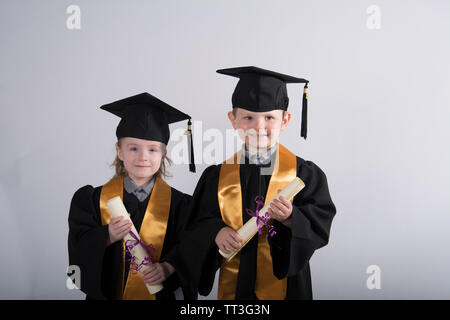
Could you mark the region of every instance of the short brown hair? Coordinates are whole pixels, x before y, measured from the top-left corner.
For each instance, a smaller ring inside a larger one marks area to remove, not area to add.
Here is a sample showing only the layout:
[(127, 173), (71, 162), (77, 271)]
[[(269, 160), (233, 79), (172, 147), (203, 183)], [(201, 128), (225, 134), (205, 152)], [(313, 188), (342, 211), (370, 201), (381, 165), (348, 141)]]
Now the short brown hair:
[[(172, 161), (167, 155), (167, 151), (165, 143), (161, 143), (162, 158), (161, 161), (160, 167), (156, 173), (153, 175), (156, 177), (161, 177), (161, 176), (165, 178), (172, 177), (172, 175), (167, 171), (166, 166), (166, 161), (168, 166), (172, 165)], [(117, 154), (111, 166), (115, 168), (115, 173), (114, 178), (119, 177), (123, 177), (128, 174), (127, 173), (123, 161), (118, 158)], [(121, 146), (121, 140), (120, 138), (116, 144), (116, 146), (120, 148)]]
[[(232, 113), (234, 116), (235, 118), (236, 116), (236, 108), (232, 108)], [(282, 117), (283, 119), (287, 111), (285, 110), (283, 110)]]

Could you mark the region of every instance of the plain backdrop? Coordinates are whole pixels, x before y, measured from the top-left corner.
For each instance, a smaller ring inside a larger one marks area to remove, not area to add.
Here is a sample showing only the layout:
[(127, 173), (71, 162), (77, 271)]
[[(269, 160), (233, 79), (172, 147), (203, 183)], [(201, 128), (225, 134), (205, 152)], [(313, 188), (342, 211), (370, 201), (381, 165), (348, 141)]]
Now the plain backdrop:
[[(68, 216), (70, 202), (74, 192), (83, 185), (101, 186), (114, 174), (109, 164), (114, 160), (115, 129), (120, 119), (99, 109), (102, 104), (146, 91), (191, 115), (194, 121), (195, 152), (198, 163), (196, 174), (189, 173), (185, 163), (169, 168), (174, 177), (167, 181), (174, 187), (191, 195), (202, 172), (209, 164), (203, 161), (203, 149), (210, 143), (204, 131), (232, 129), (226, 115), (231, 108), (231, 95), (237, 80), (214, 73), (221, 68), (252, 65), (310, 79), (308, 140), (300, 139), (301, 96), (304, 86), (288, 85), (292, 120), (280, 141), (300, 157), (315, 162), (327, 175), (331, 194), (337, 208), (328, 245), (315, 253), (311, 260), (314, 299), (450, 299), (450, 293), (450, 196), (449, 104), (450, 100), (450, 1), (349, 1), (301, 1), (223, 0), (93, 1), (82, 0), (24, 1), (3, 0), (0, 5), (0, 137), (1, 141), (0, 176), (0, 254), (0, 299), (84, 299), (84, 293), (66, 288)], [(381, 288), (369, 290), (367, 268), (372, 265), (379, 266)], [(67, 9), (76, 4), (80, 10), (80, 29), (67, 28), (72, 15)], [(185, 121), (170, 126), (172, 130), (186, 127)], [(208, 298), (216, 299), (215, 288)]]

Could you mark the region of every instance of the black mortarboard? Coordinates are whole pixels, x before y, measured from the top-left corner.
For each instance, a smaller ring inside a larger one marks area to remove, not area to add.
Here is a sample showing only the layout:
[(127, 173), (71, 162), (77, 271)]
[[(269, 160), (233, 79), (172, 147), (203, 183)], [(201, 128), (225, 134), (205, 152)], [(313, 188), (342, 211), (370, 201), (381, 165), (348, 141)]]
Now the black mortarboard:
[(307, 131), (307, 103), (308, 97), (307, 90), (309, 81), (303, 78), (299, 78), (252, 66), (217, 70), (218, 73), (240, 78), (232, 96), (232, 104), (233, 108), (239, 107), (254, 112), (264, 112), (281, 109), (282, 110), (287, 110), (289, 101), (287, 90), (286, 83), (305, 83), (303, 96), (301, 136), (306, 139)]
[(125, 137), (131, 137), (148, 140), (159, 141), (167, 145), (170, 135), (169, 124), (188, 119), (188, 141), (190, 145), (188, 146), (190, 162), (190, 171), (195, 172), (194, 155), (193, 150), (191, 126), (191, 117), (146, 92), (123, 99), (99, 107), (118, 116), (122, 119), (116, 129), (116, 135), (118, 139)]

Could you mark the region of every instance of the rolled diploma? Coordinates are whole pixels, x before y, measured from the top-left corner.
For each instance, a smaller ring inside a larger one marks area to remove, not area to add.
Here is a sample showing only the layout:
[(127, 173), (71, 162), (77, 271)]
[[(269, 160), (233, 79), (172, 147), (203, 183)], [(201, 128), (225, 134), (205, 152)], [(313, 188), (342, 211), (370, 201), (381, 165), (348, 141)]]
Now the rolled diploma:
[[(229, 261), (245, 246), (258, 231), (257, 222), (257, 217), (252, 217), (237, 231), (240, 236), (244, 239), (244, 242), (240, 249), (234, 252), (227, 254), (223, 252), (219, 249), (219, 253), (225, 258)], [(303, 189), (305, 185), (300, 178), (297, 177), (291, 182), (276, 195), (274, 199), (278, 199), (281, 195), (289, 200), (290, 200), (299, 192)], [(268, 210), (273, 200), (272, 198), (261, 210), (260, 209), (258, 214), (261, 218)]]
[[(117, 196), (107, 201), (107, 206), (113, 218), (120, 216), (132, 222), (124, 205), (120, 197)], [(149, 256), (146, 250), (140, 245), (136, 245), (131, 249), (131, 253), (136, 257), (136, 262), (139, 264), (147, 257)], [(147, 289), (149, 290), (150, 294), (154, 294), (158, 292), (163, 289), (163, 284), (154, 285), (150, 285), (146, 284)], [(127, 240), (136, 241), (128, 232), (122, 240), (126, 243)], [(133, 223), (132, 224), (131, 231), (140, 239), (137, 231)], [(146, 266), (144, 264), (140, 270), (141, 275), (146, 268), (149, 268)]]

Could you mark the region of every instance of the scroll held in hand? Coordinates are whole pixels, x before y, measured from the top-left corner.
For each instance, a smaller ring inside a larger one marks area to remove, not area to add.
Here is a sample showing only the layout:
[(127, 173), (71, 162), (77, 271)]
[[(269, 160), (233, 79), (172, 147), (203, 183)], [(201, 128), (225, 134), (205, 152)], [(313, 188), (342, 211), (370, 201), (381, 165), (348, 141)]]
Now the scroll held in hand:
[[(142, 242), (136, 229), (134, 225), (132, 225), (130, 233), (126, 234), (123, 240), (125, 242), (126, 246), (129, 251), (134, 263), (142, 276), (144, 270), (147, 268), (147, 265), (151, 264), (151, 259), (146, 245)], [(121, 216), (131, 222), (131, 220), (125, 207), (120, 197), (118, 196), (107, 201), (107, 206), (113, 218)], [(154, 285), (145, 284), (150, 294), (155, 294), (164, 288), (162, 284)], [(131, 246), (126, 244), (131, 243)]]
[[(249, 242), (258, 231), (258, 221), (257, 217), (253, 217), (245, 223), (237, 232), (243, 238), (244, 242), (240, 249), (230, 253), (229, 254), (225, 253), (219, 249), (219, 253), (225, 258), (229, 261)], [(281, 195), (282, 196), (289, 200), (293, 199), (295, 195), (301, 191), (305, 186), (304, 182), (299, 178), (297, 177), (291, 182), (276, 195), (274, 199), (278, 199)], [(267, 212), (273, 200), (272, 198), (258, 213), (259, 217), (263, 217)]]

